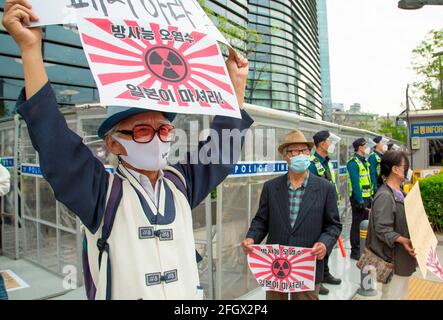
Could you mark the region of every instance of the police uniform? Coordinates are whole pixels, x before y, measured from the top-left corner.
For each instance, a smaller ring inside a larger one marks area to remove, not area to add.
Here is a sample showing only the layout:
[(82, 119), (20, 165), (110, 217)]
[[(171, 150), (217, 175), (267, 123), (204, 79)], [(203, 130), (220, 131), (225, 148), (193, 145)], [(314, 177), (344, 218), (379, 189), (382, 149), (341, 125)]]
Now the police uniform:
[[(360, 255), (360, 240), (359, 233), (360, 223), (364, 220), (368, 219), (368, 214), (371, 203), (371, 199), (373, 192), (371, 181), (369, 164), (365, 158), (356, 153), (347, 163), (348, 179), (349, 193), (352, 211), (352, 222), (350, 239), (351, 241), (351, 258), (358, 258)], [(356, 151), (359, 146), (366, 145), (366, 140), (362, 138), (353, 142), (354, 148)]]
[[(324, 178), (330, 182), (335, 186), (337, 197), (337, 207), (340, 200), (340, 195), (337, 183), (334, 169), (329, 157), (326, 156), (325, 158), (321, 156), (316, 152), (311, 156), (311, 163), (309, 167), (309, 171), (314, 174), (320, 177)], [(335, 284), (340, 284), (341, 280), (333, 277), (330, 273), (328, 264), (329, 256), (329, 252), (324, 259), (324, 278), (326, 283)], [(326, 140), (329, 136), (329, 131), (320, 131), (315, 134), (313, 138), (316, 146), (321, 142)], [(330, 291), (323, 287), (321, 289), (322, 294), (326, 294)]]
[[(368, 160), (370, 167), (370, 174), (373, 192), (374, 196), (380, 186), (378, 183), (378, 178), (380, 174), (380, 166), (382, 155), (383, 154), (379, 153), (375, 148), (371, 153), (368, 159)], [(383, 136), (378, 136), (373, 139), (374, 144), (378, 144), (383, 141)]]
[(382, 155), (378, 151), (374, 150), (370, 155), (368, 159), (368, 160), (370, 167), (370, 174), (373, 192), (374, 196), (380, 186), (378, 183), (378, 178), (380, 174), (380, 166)]

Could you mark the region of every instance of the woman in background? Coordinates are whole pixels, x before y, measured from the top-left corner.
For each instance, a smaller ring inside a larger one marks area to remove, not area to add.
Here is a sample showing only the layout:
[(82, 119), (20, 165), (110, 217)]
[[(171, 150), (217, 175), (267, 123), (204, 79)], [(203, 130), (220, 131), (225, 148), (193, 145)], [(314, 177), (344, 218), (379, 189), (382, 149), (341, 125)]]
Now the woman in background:
[(412, 176), (412, 172), (409, 168), (409, 162), (405, 153), (401, 151), (392, 151), (385, 152), (381, 160), (380, 166), (381, 170), (379, 178), (382, 185), (375, 196), (372, 205), (372, 209), (368, 232), (368, 245), (373, 252), (382, 259), (386, 261), (394, 264), (394, 274), (390, 282), (382, 285), (382, 300), (405, 300), (408, 290), (409, 277), (415, 272), (417, 263), (416, 264), (415, 253), (409, 235), (404, 204), (404, 195), (401, 188), (402, 183)]

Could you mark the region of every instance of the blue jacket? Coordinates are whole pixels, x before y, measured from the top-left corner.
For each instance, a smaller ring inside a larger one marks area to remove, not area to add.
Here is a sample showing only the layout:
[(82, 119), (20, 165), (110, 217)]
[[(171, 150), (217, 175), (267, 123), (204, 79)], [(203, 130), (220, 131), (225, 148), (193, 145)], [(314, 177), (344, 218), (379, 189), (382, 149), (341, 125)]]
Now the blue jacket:
[[(81, 137), (68, 128), (65, 118), (59, 110), (54, 93), (49, 82), (27, 101), (23, 90), (17, 102), (18, 112), (24, 119), (27, 125), (32, 145), (39, 152), (40, 165), (43, 177), (48, 181), (54, 192), (56, 199), (65, 205), (78, 216), (85, 226), (94, 234), (98, 229), (103, 217), (108, 187), (108, 174), (103, 165), (83, 142)], [(191, 208), (195, 207), (219, 184), (232, 172), (238, 159), (231, 159), (231, 164), (222, 164), (223, 154), (229, 150), (222, 150), (218, 155), (220, 164), (190, 164), (190, 154), (188, 153), (187, 162), (174, 165), (176, 169), (180, 171), (186, 180), (188, 196)], [(211, 126), (218, 134), (218, 146), (222, 146), (222, 129), (247, 129), (252, 125), (253, 121), (245, 110), (241, 110), (242, 119), (237, 119), (219, 116), (215, 117)], [(211, 140), (210, 136), (207, 141), (199, 142), (199, 150)], [(231, 140), (230, 155), (234, 154)], [(244, 144), (244, 134), (241, 139)]]
[[(266, 182), (263, 188), (260, 199), (258, 210), (245, 237), (254, 239), (254, 244), (260, 244), (267, 235), (267, 244), (278, 244), (288, 246), (293, 246), (310, 248), (317, 242), (323, 242), (330, 253), (342, 231), (337, 204), (337, 198), (335, 187), (328, 181), (313, 174), (309, 176), (305, 192), (300, 207), (300, 211), (293, 228), (290, 223), (289, 216), (288, 174), (286, 174)], [(316, 269), (316, 283), (322, 282), (324, 271), (324, 260), (317, 260)]]
[[(354, 161), (349, 161), (347, 165), (347, 169), (349, 177), (351, 181), (352, 187), (352, 196), (359, 204), (363, 205), (364, 201), (362, 195), (359, 182), (360, 178), (359, 169), (357, 163)], [(356, 153), (355, 152), (355, 157), (359, 158), (362, 163), (364, 164), (367, 162), (366, 158), (361, 156)]]
[[(371, 183), (373, 188), (374, 194), (375, 194), (380, 186), (378, 183), (377, 178), (377, 166), (379, 165), (374, 154), (371, 154), (368, 159), (368, 160), (370, 167), (370, 171)], [(374, 150), (374, 151), (378, 156), (382, 157), (383, 155)]]

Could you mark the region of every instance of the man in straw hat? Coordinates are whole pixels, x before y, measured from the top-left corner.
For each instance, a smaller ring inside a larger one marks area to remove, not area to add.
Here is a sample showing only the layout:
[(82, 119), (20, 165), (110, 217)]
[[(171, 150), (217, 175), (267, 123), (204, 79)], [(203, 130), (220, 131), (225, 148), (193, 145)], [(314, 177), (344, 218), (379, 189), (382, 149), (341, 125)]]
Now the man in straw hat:
[[(323, 260), (326, 254), (331, 251), (339, 236), (342, 228), (337, 207), (337, 196), (333, 185), (324, 179), (309, 173), (308, 168), (310, 164), (310, 153), (314, 142), (307, 141), (303, 133), (298, 130), (294, 130), (287, 134), (278, 149), (279, 152), (287, 163), (289, 168), (288, 173), (266, 182), (263, 187), (258, 210), (242, 243), (242, 248), (246, 254), (252, 253), (251, 244), (260, 244), (267, 235), (267, 244), (276, 244), (308, 248), (312, 248), (312, 253), (317, 259), (315, 285), (315, 291), (291, 293), (290, 300), (318, 300), (320, 285), (323, 279), (324, 264)], [(267, 291), (266, 296), (268, 300), (288, 300), (288, 294), (274, 291)]]

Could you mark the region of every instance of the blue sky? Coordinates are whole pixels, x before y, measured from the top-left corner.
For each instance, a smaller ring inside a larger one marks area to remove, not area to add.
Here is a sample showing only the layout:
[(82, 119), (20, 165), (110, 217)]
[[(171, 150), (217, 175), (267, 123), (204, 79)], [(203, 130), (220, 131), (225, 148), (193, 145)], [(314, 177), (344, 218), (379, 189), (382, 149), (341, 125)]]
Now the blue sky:
[[(419, 10), (402, 10), (397, 8), (397, 0), (327, 0), (328, 14), (332, 101), (344, 103), (346, 107), (355, 102), (361, 103), (363, 111), (384, 115), (388, 113), (395, 115), (402, 111), (401, 103), (405, 103), (405, 95), (406, 85), (414, 80), (415, 74), (412, 70), (411, 65), (412, 51), (426, 35), (429, 30), (443, 28), (443, 6), (426, 6)], [(420, 101), (414, 100), (415, 106), (420, 107)]]

